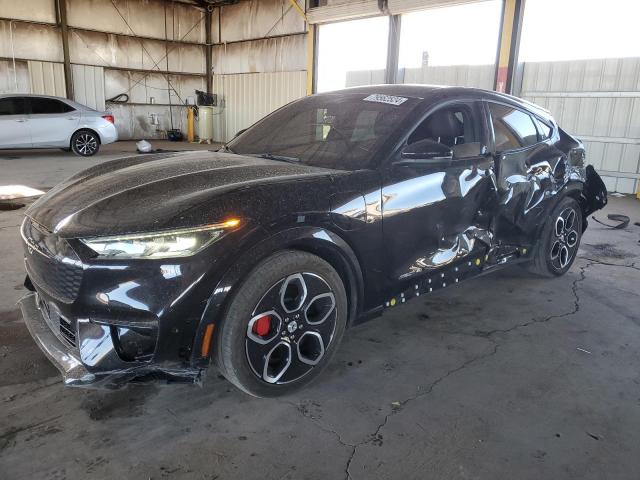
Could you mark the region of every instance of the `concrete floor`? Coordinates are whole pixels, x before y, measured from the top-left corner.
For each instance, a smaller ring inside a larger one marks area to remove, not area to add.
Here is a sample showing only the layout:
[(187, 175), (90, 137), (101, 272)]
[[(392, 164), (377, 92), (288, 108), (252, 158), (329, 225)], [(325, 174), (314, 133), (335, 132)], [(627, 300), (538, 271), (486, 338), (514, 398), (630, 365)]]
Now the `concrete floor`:
[[(62, 388), (56, 372), (31, 340), (15, 306), (24, 276), (17, 229), (23, 209), (0, 214), (0, 479), (142, 478), (147, 479), (330, 479), (637, 479), (640, 471), (640, 252), (639, 201), (629, 198), (612, 198), (606, 210), (597, 214), (600, 219), (613, 212), (631, 215), (632, 223), (624, 230), (610, 230), (592, 221), (574, 267), (566, 276), (552, 280), (533, 278), (516, 268), (473, 280), (386, 312), (382, 317), (350, 330), (337, 356), (321, 378), (302, 392), (282, 399), (260, 400), (245, 396), (212, 371), (202, 388), (185, 385), (131, 385), (119, 391), (93, 391)], [(1, 184), (21, 182), (36, 187), (50, 186), (84, 166), (122, 154), (114, 150), (88, 162), (58, 152), (17, 153), (14, 160), (0, 152)]]

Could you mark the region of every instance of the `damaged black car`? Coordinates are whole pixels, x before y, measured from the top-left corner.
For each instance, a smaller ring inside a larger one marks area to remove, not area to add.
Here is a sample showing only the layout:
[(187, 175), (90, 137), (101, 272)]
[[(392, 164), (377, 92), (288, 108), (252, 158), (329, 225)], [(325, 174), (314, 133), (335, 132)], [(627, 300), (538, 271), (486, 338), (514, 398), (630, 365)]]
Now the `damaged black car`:
[(309, 383), (330, 362), (348, 327), (410, 300), (515, 263), (537, 274), (552, 277), (562, 275), (572, 267), (589, 214), (605, 205), (607, 198), (603, 181), (586, 161), (583, 144), (562, 130), (547, 110), (510, 96), (471, 88), (388, 85), (355, 88), (303, 98), (274, 112), (240, 134), (218, 152), (165, 153), (121, 159), (97, 165), (57, 185), (27, 210), (22, 229), (29, 294), (21, 300), (22, 315), (34, 339), (61, 372), (66, 385), (101, 386), (149, 376), (197, 382), (212, 363), (232, 384), (255, 396), (278, 396)]

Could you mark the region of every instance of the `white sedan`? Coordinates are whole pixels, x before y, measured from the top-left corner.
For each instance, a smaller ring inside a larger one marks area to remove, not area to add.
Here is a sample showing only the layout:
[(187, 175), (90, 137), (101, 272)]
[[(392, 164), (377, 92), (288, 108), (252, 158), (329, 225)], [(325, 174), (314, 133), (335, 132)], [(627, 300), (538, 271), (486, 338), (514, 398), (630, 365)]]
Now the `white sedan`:
[(118, 137), (113, 115), (106, 112), (100, 112), (79, 103), (63, 98), (47, 96), (19, 94), (15, 95), (0, 95), (0, 149), (45, 148), (60, 148), (67, 151), (71, 150), (76, 154), (82, 156), (91, 156), (98, 152), (100, 145), (117, 141)]

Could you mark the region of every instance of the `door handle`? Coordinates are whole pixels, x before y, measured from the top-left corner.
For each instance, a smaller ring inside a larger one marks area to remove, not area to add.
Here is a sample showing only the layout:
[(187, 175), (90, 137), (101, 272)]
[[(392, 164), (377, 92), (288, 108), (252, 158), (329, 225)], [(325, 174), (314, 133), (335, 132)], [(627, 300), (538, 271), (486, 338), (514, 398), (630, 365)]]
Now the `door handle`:
[(79, 118), (77, 117), (67, 117), (68, 120), (76, 120)]
[(22, 123), (26, 122), (26, 119), (17, 119), (14, 121)]

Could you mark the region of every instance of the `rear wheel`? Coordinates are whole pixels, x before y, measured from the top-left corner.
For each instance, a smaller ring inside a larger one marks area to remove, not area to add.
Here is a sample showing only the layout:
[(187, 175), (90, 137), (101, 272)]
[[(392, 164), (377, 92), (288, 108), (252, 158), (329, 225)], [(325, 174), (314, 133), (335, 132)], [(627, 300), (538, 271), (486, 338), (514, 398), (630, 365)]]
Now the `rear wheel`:
[(582, 234), (582, 211), (577, 201), (569, 197), (564, 197), (553, 211), (543, 229), (542, 234), (534, 251), (533, 259), (529, 267), (532, 272), (541, 275), (550, 277), (562, 275), (568, 271), (576, 258)]
[(100, 146), (100, 141), (98, 136), (93, 132), (86, 130), (77, 131), (72, 137), (71, 142), (71, 148), (76, 155), (88, 157), (97, 153)]
[(344, 286), (337, 272), (324, 260), (312, 254), (296, 251), (283, 251), (272, 256), (261, 263), (253, 270), (234, 296), (218, 331), (217, 342), (216, 364), (223, 375), (240, 389), (252, 395), (260, 397), (271, 397), (286, 394), (305, 385), (318, 376), (333, 356), (343, 336), (347, 319), (347, 301)]

